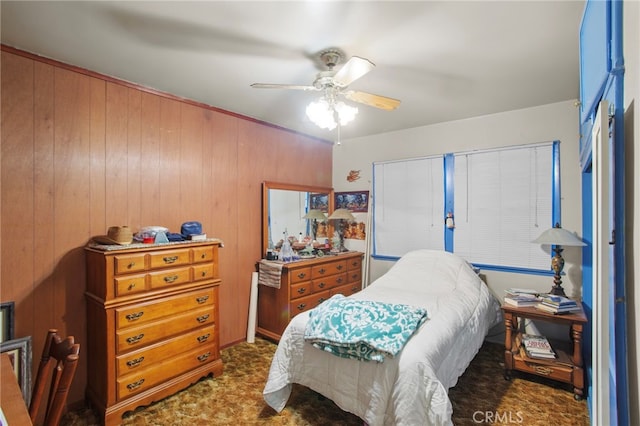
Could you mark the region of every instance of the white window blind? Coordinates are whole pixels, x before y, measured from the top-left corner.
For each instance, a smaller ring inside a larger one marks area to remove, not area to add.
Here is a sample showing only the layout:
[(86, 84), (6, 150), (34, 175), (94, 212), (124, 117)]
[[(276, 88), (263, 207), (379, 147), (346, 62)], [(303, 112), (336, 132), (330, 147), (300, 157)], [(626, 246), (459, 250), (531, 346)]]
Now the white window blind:
[(374, 241), (373, 256), (399, 257), (411, 250), (422, 248), (444, 249), (444, 173), (443, 156), (422, 158), (400, 161), (374, 163), (373, 169), (374, 181), (373, 191)]
[(454, 154), (454, 188), (455, 224), (453, 252), (475, 264), (545, 270), (549, 269), (549, 256), (540, 246), (531, 242), (552, 225), (553, 203), (553, 143), (458, 154)]

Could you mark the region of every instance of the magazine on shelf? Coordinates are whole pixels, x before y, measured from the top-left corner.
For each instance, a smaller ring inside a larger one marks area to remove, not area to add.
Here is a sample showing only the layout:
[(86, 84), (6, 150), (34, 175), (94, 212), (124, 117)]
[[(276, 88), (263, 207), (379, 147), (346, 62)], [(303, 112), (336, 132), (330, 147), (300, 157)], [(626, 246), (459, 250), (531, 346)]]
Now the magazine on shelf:
[(556, 355), (546, 337), (542, 336), (527, 334), (522, 334), (522, 345), (524, 348), (527, 355), (532, 358), (555, 358)]

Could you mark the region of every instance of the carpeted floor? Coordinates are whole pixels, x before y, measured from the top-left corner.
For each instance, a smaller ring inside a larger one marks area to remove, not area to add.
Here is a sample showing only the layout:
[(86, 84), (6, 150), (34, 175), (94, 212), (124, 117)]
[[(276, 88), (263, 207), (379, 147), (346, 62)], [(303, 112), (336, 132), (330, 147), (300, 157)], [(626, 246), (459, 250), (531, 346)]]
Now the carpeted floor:
[[(221, 377), (204, 379), (184, 390), (157, 403), (124, 415), (122, 425), (180, 426), (239, 425), (323, 425), (363, 425), (362, 419), (341, 410), (329, 400), (304, 387), (295, 385), (290, 399), (284, 411), (278, 414), (265, 404), (262, 398), (262, 392), (276, 345), (268, 341), (257, 338), (254, 344), (245, 342), (223, 350), (224, 373)], [(504, 346), (486, 343), (450, 393), (453, 406), (453, 421), (455, 425), (501, 424), (544, 425), (590, 425), (585, 401), (575, 401), (568, 385), (514, 372), (512, 380), (507, 382), (503, 377)], [(61, 426), (90, 426), (99, 424), (95, 415), (89, 408), (78, 411), (67, 413), (63, 419)]]

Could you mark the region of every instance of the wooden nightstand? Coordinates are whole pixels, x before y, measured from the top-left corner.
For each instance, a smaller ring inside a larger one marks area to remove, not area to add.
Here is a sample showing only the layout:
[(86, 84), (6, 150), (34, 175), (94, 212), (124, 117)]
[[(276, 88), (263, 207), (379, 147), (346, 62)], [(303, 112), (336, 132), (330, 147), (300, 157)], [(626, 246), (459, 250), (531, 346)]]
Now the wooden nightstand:
[[(578, 400), (583, 397), (584, 381), (584, 376), (582, 354), (582, 334), (583, 326), (587, 321), (584, 311), (568, 314), (555, 315), (532, 307), (516, 307), (503, 304), (504, 320), (506, 330), (505, 341), (505, 379), (510, 380), (512, 369), (537, 375), (573, 385), (574, 398)], [(524, 351), (520, 347), (520, 337), (521, 331), (520, 322), (526, 319), (537, 320), (562, 325), (569, 326), (569, 338), (565, 341), (549, 339), (554, 350), (558, 355), (556, 359), (535, 359), (527, 357)]]

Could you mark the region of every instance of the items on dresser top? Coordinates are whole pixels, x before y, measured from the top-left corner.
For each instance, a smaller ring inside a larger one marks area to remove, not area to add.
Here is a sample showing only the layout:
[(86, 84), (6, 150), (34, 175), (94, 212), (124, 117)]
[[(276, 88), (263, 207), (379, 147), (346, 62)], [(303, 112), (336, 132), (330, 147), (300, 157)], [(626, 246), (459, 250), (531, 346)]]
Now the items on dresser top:
[(218, 251), (222, 245), (220, 240), (212, 239), (203, 242), (171, 242), (164, 244), (133, 244), (129, 246), (104, 246), (92, 244), (85, 247), (87, 266), (87, 317), (89, 333), (87, 337), (87, 397), (105, 425), (120, 424), (123, 413), (166, 397), (188, 386), (200, 378), (212, 374), (216, 377), (222, 373), (222, 363), (219, 352), (218, 291), (221, 281), (219, 272)]

